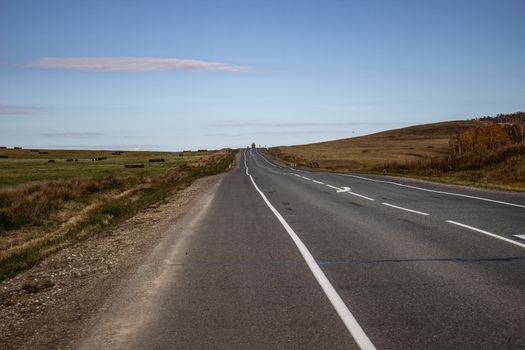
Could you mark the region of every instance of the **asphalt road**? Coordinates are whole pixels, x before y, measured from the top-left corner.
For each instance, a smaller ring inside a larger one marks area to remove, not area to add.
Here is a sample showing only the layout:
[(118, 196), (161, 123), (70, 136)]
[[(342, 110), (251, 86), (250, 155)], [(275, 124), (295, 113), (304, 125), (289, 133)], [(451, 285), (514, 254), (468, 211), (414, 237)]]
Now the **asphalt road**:
[(245, 150), (239, 167), (226, 175), (166, 237), (132, 278), (103, 309), (84, 339), (78, 344), (78, 348), (277, 349), (348, 349), (361, 348), (398, 349), (525, 349), (525, 240), (513, 235), (525, 234), (525, 195), (472, 189), (381, 177), (301, 171), (277, 165), (255, 150)]

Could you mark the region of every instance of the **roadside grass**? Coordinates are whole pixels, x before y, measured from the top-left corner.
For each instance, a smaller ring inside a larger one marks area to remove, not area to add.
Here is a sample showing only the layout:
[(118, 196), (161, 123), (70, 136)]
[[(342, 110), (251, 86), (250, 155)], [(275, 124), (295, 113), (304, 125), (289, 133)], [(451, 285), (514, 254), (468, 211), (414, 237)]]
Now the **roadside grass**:
[[(150, 176), (161, 175), (173, 168), (196, 160), (212, 152), (138, 152), (126, 151), (116, 156), (114, 151), (77, 151), (55, 150), (45, 150), (46, 154), (40, 154), (31, 150), (1, 149), (0, 154), (8, 156), (8, 158), (0, 158), (0, 187), (14, 185), (31, 181), (76, 178), (80, 176), (98, 177), (135, 175)], [(144, 168), (133, 169), (125, 168), (125, 164), (144, 164)], [(165, 162), (150, 162), (148, 160), (161, 158)], [(54, 163), (49, 163), (49, 160), (54, 160)], [(100, 158), (106, 159), (93, 161)], [(73, 161), (66, 161), (73, 158)]]
[[(78, 241), (101, 233), (145, 208), (186, 187), (198, 178), (219, 173), (228, 170), (233, 161), (236, 151), (232, 150), (223, 150), (215, 152), (207, 152), (180, 158), (176, 153), (177, 161), (160, 171), (157, 169), (145, 168), (150, 173), (130, 175), (123, 166), (116, 168), (113, 175), (107, 176), (95, 171), (94, 175), (71, 178), (60, 172), (51, 174), (52, 180), (23, 183), (13, 186), (0, 187), (0, 280), (9, 278), (30, 267), (44, 257)], [(128, 159), (142, 159), (152, 156), (149, 154), (144, 157), (128, 157)], [(172, 155), (163, 154), (166, 160)], [(77, 174), (85, 174), (77, 169)]]
[(417, 178), (438, 182), (504, 190), (525, 191), (525, 152), (522, 145), (511, 146), (481, 155), (450, 158), (450, 138), (471, 128), (487, 125), (485, 121), (453, 121), (448, 122), (420, 125), (359, 137), (305, 145), (274, 147), (267, 150), (269, 154), (291, 166), (315, 169), (325, 171), (369, 173)]

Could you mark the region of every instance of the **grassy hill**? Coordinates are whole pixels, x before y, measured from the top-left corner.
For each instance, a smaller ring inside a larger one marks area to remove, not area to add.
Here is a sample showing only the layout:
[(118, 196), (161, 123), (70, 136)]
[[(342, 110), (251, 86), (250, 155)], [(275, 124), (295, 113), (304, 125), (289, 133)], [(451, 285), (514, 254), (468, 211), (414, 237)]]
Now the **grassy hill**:
[(274, 147), (268, 150), (269, 154), (280, 159), (289, 165), (306, 168), (315, 168), (328, 171), (363, 172), (415, 177), (436, 181), (501, 189), (525, 191), (525, 147), (521, 145), (514, 145), (481, 154), (466, 154), (461, 157), (456, 157), (452, 160), (451, 149), (449, 144), (451, 139), (470, 130), (480, 129), (494, 121), (465, 120), (419, 125), (377, 133), (365, 136), (304, 145)]

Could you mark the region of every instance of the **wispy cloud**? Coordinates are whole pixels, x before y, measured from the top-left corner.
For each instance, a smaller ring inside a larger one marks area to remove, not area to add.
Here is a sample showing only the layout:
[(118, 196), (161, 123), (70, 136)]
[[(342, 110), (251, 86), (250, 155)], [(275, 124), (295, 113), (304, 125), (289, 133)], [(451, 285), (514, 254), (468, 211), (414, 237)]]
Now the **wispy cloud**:
[(381, 125), (386, 123), (353, 122), (274, 122), (270, 121), (268, 122), (246, 121), (237, 121), (233, 120), (231, 121), (223, 121), (211, 123), (204, 125), (209, 127), (240, 128), (256, 127), (261, 128), (280, 128), (315, 127), (346, 127), (351, 126), (374, 125)]
[(247, 66), (233, 65), (225, 63), (219, 62), (190, 59), (151, 57), (45, 57), (29, 62), (26, 66), (37, 68), (87, 71), (108, 72), (139, 72), (156, 71), (179, 70), (202, 71), (220, 71), (238, 73), (244, 73), (254, 71), (251, 67)]
[(94, 137), (103, 136), (104, 134), (97, 132), (58, 132), (54, 133), (41, 133), (40, 135), (45, 137), (54, 138), (68, 138), (72, 137), (81, 138)]
[(14, 105), (0, 104), (0, 116), (1, 116), (24, 115), (33, 113), (38, 111), (42, 109), (42, 108), (34, 106), (26, 105)]
[(294, 136), (301, 135), (347, 135), (349, 131), (339, 130), (303, 130), (294, 132), (286, 131), (257, 131), (248, 133), (212, 133), (204, 135), (210, 137), (235, 138), (249, 136), (270, 136), (285, 135), (289, 135), (293, 134)]

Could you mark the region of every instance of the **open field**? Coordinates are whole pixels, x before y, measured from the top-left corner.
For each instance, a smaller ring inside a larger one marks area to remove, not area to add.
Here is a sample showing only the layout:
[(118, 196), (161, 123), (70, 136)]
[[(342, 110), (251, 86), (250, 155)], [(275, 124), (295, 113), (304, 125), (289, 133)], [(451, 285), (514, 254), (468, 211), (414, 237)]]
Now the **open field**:
[[(118, 151), (50, 150), (40, 150), (36, 152), (26, 149), (0, 149), (0, 155), (8, 156), (8, 158), (0, 158), (0, 187), (18, 184), (31, 181), (65, 179), (83, 176), (93, 177), (138, 175), (143, 176), (155, 176), (164, 174), (171, 169), (195, 161), (212, 152), (145, 152), (125, 151), (117, 155)], [(125, 168), (125, 164), (144, 164), (144, 168)], [(163, 158), (165, 162), (156, 162), (150, 163), (149, 159)], [(99, 158), (108, 158), (103, 160), (92, 161)], [(54, 163), (49, 163), (49, 160), (54, 160)], [(73, 161), (66, 161), (73, 158)]]
[[(148, 206), (192, 183), (195, 179), (227, 170), (231, 165), (236, 151), (230, 150), (174, 153), (164, 152), (126, 152), (116, 155), (109, 151), (60, 151), (46, 150), (47, 154), (41, 154), (27, 150), (11, 150), (1, 149), (0, 153), (10, 157), (0, 159), (0, 280), (9, 277), (30, 266), (43, 257), (78, 240), (97, 234)], [(142, 164), (144, 168), (125, 168), (130, 164), (137, 165)], [(52, 158), (55, 163), (47, 163)]]
[(364, 172), (413, 177), (448, 183), (520, 191), (525, 190), (525, 152), (522, 147), (512, 147), (489, 152), (485, 155), (467, 155), (457, 158), (454, 168), (444, 171), (442, 165), (450, 155), (450, 147), (449, 142), (451, 138), (470, 129), (485, 126), (491, 122), (471, 120), (467, 121), (457, 121), (420, 125), (377, 133), (365, 136), (304, 145), (276, 147), (269, 149), (268, 153), (292, 166), (332, 171), (351, 172)]

